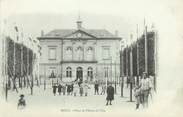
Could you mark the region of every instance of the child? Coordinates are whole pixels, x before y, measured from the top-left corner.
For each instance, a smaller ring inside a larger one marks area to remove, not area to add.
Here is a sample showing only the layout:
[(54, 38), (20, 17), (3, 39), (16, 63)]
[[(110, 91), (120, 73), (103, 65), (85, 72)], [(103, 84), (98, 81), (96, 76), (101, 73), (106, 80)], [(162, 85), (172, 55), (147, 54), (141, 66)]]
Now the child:
[(25, 98), (24, 100), (24, 95), (22, 94), (21, 93), (20, 98), (18, 101), (18, 107), (19, 109), (23, 109), (26, 105)]
[(141, 91), (139, 86), (137, 86), (134, 90), (134, 94), (136, 101), (136, 109), (139, 109), (140, 101), (140, 96), (141, 98), (140, 94), (141, 96)]
[(90, 89), (90, 88), (87, 83), (87, 82), (86, 80), (84, 84), (83, 82), (84, 93), (86, 97), (88, 94), (88, 89)]

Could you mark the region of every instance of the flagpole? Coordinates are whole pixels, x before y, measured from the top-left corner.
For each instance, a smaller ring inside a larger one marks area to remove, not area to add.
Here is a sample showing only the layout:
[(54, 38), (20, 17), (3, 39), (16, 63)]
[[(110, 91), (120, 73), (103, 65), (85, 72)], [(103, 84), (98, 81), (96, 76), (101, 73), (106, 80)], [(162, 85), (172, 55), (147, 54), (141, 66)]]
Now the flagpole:
[[(16, 60), (16, 58), (15, 57), (17, 56), (15, 56), (16, 52), (16, 48), (15, 45), (16, 45), (14, 40), (13, 47), (14, 48), (13, 51), (14, 49), (13, 54), (13, 91), (16, 87), (16, 75), (15, 77), (16, 72), (15, 68), (16, 62), (15, 64)], [(14, 27), (16, 31), (16, 33), (19, 31), (18, 30), (18, 29), (16, 25), (14, 26), (16, 27)], [(18, 40), (17, 36), (18, 38), (18, 35), (16, 34), (16, 38), (15, 41), (17, 39)]]
[[(28, 75), (29, 77), (29, 48), (28, 46), (27, 49), (27, 89), (29, 84), (30, 85), (29, 79)], [(31, 40), (28, 40), (28, 45), (29, 47), (30, 42), (29, 41)]]
[(5, 99), (7, 102), (8, 96), (8, 86), (7, 71), (7, 50), (6, 35), (6, 23), (7, 23), (5, 19), (4, 23), (3, 36), (1, 37), (3, 37), (2, 41), (3, 43), (2, 47), (3, 47), (2, 51), (3, 57), (2, 55), (3, 59), (2, 62), (4, 59), (4, 63), (2, 67), (1, 67), (3, 70), (2, 69), (3, 73), (3, 78), (4, 76), (2, 84), (4, 88), (4, 80), (5, 82)]
[(155, 49), (154, 54), (155, 68), (154, 82), (154, 89), (156, 93), (157, 89), (157, 82), (156, 84), (157, 80), (156, 82), (157, 78), (157, 74), (158, 76), (157, 70), (158, 72), (157, 67), (157, 48), (158, 50), (157, 45), (157, 38), (158, 40), (157, 33), (157, 32), (158, 31), (154, 30), (154, 51)]
[(146, 23), (144, 18), (144, 22), (145, 34), (145, 71), (148, 75), (148, 54), (147, 41), (147, 28)]
[(23, 58), (23, 43), (24, 45), (23, 38), (23, 29), (21, 35), (22, 39), (21, 37), (22, 41), (21, 39), (21, 88), (22, 90), (22, 86), (23, 74), (23, 63), (24, 65)]
[(139, 85), (139, 48), (138, 35), (138, 23), (137, 25), (137, 85)]
[(130, 102), (132, 102), (132, 89), (133, 81), (132, 83), (133, 79), (133, 61), (132, 48), (132, 42), (133, 36), (131, 33), (130, 40), (131, 44), (130, 49)]
[(125, 51), (126, 57), (126, 74), (127, 86), (128, 88), (128, 79), (129, 75), (128, 70), (128, 46), (126, 42), (127, 47), (126, 45), (126, 53)]
[[(121, 79), (121, 97), (123, 97), (123, 87), (124, 87), (124, 53), (123, 52), (125, 52), (123, 51), (124, 50), (123, 47), (124, 45), (121, 47), (121, 50), (122, 52), (121, 52), (121, 62), (123, 63), (121, 65), (122, 66), (121, 69), (123, 70), (121, 71), (121, 78), (123, 78)], [(123, 43), (124, 44), (124, 43)]]

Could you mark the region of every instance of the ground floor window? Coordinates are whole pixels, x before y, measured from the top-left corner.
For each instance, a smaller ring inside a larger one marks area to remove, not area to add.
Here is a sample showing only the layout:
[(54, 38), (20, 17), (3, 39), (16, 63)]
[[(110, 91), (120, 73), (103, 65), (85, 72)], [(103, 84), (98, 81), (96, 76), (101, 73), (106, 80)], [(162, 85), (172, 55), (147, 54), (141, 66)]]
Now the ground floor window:
[(89, 67), (87, 73), (87, 75), (90, 81), (94, 80), (93, 79), (93, 68), (91, 67)]
[(70, 77), (71, 79), (72, 75), (72, 71), (71, 67), (67, 67), (66, 70), (66, 77)]

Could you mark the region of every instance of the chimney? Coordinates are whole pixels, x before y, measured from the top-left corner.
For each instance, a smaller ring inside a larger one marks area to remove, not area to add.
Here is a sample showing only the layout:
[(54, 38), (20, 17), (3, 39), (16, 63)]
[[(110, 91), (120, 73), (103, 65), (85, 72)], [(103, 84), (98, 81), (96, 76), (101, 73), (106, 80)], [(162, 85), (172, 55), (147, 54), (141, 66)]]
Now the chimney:
[(118, 32), (119, 31), (115, 30), (115, 36), (118, 37)]
[(41, 30), (41, 36), (44, 36), (44, 32), (45, 31)]

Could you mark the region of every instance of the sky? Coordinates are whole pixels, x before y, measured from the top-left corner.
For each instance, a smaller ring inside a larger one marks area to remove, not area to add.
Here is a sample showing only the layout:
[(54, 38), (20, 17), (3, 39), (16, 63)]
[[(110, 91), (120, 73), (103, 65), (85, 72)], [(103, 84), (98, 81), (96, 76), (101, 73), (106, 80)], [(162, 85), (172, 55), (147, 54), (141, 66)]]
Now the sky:
[(31, 32), (31, 35), (36, 36), (40, 35), (40, 30), (44, 30), (47, 32), (55, 28), (75, 28), (76, 26), (75, 22), (78, 18), (78, 14), (80, 14), (83, 21), (83, 25), (87, 28), (105, 28), (113, 33), (117, 30), (119, 31), (119, 35), (126, 39), (130, 37), (130, 33), (136, 34), (136, 25), (138, 24), (139, 28), (139, 32), (143, 32), (144, 19), (146, 19), (146, 23), (151, 27), (152, 23), (156, 23), (158, 19), (156, 18), (163, 15), (167, 10), (171, 11), (173, 7), (178, 5), (173, 2), (167, 3), (162, 0), (137, 0), (139, 1), (129, 0), (113, 0), (1, 0), (1, 16), (9, 21), (12, 25), (14, 22), (21, 27), (23, 27), (24, 32)]
[(149, 30), (153, 22), (158, 33), (158, 47), (159, 77), (158, 81), (160, 85), (158, 85), (158, 89), (160, 97), (162, 97), (165, 92), (167, 96), (171, 91), (176, 97), (176, 91), (181, 88), (183, 89), (182, 82), (183, 84), (183, 76), (182, 72), (183, 68), (183, 21), (183, 17), (182, 13), (183, 9), (183, 0), (117, 0), (1, 0), (0, 5), (0, 16), (1, 26), (6, 19), (9, 24), (16, 22), (17, 25), (21, 27), (24, 32), (34, 37), (40, 36), (41, 29), (46, 33), (54, 29), (65, 29), (76, 28), (76, 22), (79, 12), (83, 21), (83, 26), (90, 29), (99, 28), (103, 29), (104, 28), (108, 30), (113, 33), (117, 30), (119, 31), (119, 35), (124, 39), (129, 39), (131, 32), (136, 38), (136, 25), (139, 24), (139, 32), (142, 33), (143, 31), (144, 18)]

